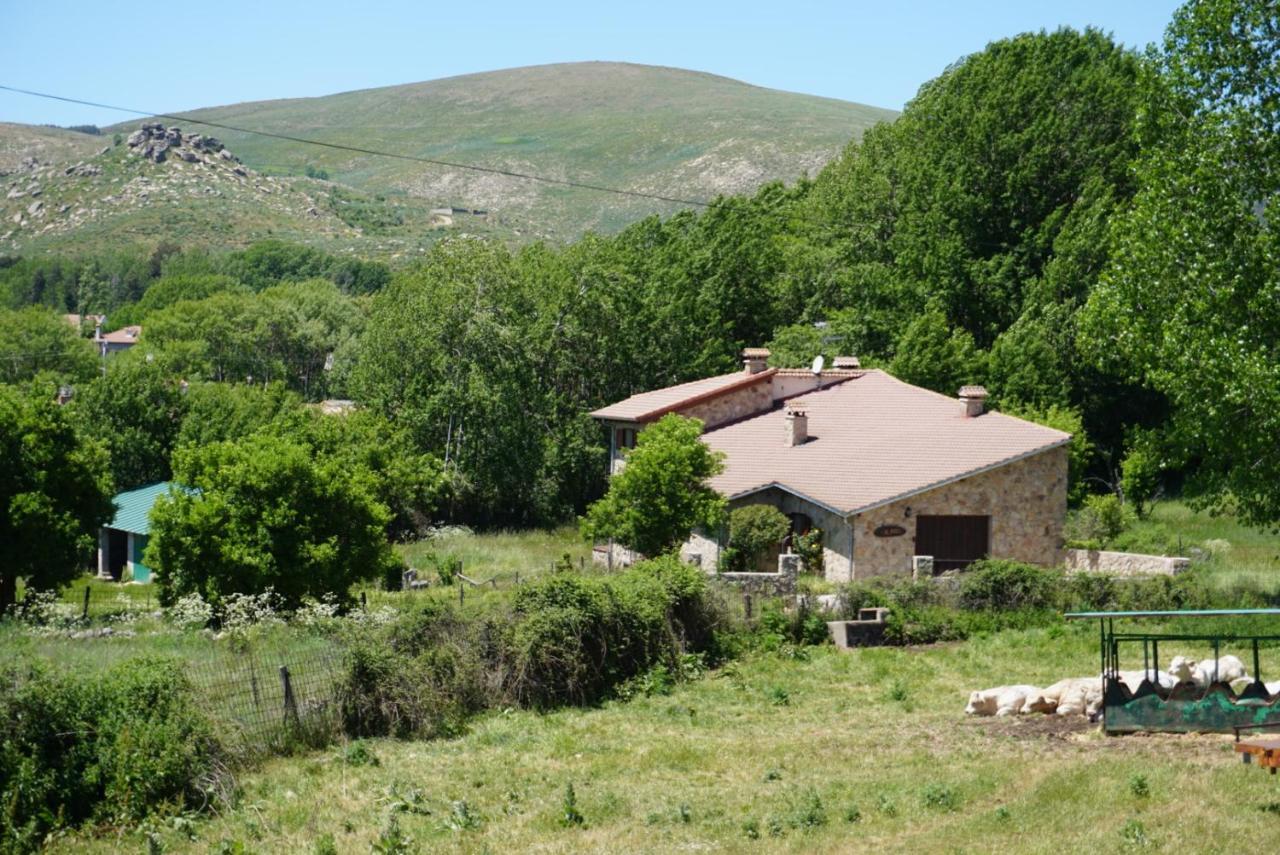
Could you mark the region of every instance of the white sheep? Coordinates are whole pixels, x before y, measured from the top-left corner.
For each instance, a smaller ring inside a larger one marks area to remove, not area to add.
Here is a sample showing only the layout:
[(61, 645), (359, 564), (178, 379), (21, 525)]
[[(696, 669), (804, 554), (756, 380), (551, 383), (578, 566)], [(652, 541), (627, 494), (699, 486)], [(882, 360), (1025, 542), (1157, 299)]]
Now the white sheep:
[(1168, 673), (1179, 683), (1190, 682), (1202, 689), (1207, 687), (1216, 677), (1217, 681), (1229, 683), (1249, 676), (1243, 662), (1233, 655), (1225, 655), (1216, 660), (1202, 660), (1198, 661), (1182, 656), (1175, 656), (1168, 669)]
[(1028, 697), (1039, 693), (1040, 689), (1029, 685), (1013, 685), (972, 692), (965, 710), (966, 715), (988, 716), (992, 715), (1001, 716), (1015, 715), (1022, 712)]
[(1066, 678), (1047, 687), (1025, 702), (1023, 706), (1047, 707), (1051, 705), (1058, 715), (1094, 714), (1100, 706), (1102, 694), (1100, 678)]
[(1147, 669), (1145, 672), (1141, 670), (1131, 671), (1118, 671), (1119, 679), (1128, 687), (1131, 692), (1136, 692), (1144, 677), (1160, 688), (1171, 689), (1177, 684), (1178, 680), (1170, 674), (1152, 669)]

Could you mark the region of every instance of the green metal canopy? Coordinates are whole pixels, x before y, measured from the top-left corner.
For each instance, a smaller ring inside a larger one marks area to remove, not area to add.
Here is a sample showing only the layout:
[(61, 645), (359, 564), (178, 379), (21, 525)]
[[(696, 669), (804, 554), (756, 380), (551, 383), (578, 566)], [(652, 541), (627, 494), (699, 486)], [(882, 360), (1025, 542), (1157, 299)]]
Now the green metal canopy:
[(134, 490), (121, 493), (113, 497), (117, 512), (108, 528), (140, 535), (148, 535), (150, 531), (149, 514), (159, 496), (169, 493), (171, 482), (165, 481), (145, 486)]
[(1280, 615), (1280, 608), (1256, 608), (1251, 609), (1184, 610), (1180, 611), (1113, 611), (1073, 612), (1064, 614), (1064, 619), (1100, 619), (1166, 617), (1171, 618), (1262, 615)]

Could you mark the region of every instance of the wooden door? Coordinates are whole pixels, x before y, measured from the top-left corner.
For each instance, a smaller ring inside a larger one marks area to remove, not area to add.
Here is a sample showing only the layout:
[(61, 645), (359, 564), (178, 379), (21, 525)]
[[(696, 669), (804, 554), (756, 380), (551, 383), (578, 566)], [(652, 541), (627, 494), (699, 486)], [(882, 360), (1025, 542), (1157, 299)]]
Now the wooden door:
[(916, 522), (916, 543), (915, 554), (933, 556), (935, 574), (949, 570), (962, 569), (974, 561), (988, 556), (989, 552), (990, 517), (973, 515), (920, 515)]

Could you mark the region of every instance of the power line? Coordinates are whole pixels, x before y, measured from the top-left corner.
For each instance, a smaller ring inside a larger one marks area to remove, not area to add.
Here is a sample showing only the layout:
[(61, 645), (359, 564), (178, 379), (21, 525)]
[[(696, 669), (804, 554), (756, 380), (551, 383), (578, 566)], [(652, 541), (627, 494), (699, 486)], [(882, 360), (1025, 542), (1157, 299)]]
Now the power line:
[(143, 116), (206, 126), (223, 130), (355, 153), (410, 161), (568, 187), (703, 208), (711, 208), (712, 202), (688, 199), (546, 176), (495, 167), (489, 167), (309, 139), (266, 131), (250, 129), (181, 115), (141, 110), (41, 92), (0, 84), (0, 90), (51, 100)]

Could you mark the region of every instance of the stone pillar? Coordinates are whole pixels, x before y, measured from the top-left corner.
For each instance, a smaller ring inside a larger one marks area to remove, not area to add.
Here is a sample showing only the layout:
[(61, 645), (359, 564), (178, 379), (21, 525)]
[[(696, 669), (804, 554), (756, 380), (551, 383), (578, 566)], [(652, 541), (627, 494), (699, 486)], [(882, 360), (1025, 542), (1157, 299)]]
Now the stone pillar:
[(97, 561), (97, 576), (101, 579), (110, 579), (109, 566), (110, 559), (108, 530), (104, 528), (100, 528), (98, 538)]

